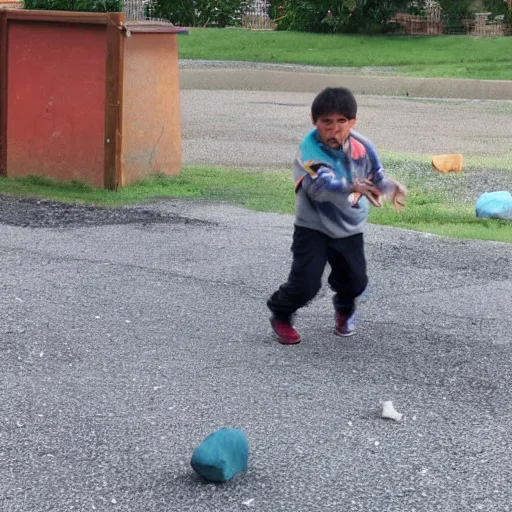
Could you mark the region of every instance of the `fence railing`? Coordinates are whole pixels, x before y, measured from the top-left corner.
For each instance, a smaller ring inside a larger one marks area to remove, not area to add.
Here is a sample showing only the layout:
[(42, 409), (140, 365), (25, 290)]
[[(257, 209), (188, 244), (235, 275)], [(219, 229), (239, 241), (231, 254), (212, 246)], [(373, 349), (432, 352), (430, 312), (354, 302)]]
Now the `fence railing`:
[[(433, 8), (423, 16), (399, 13), (390, 20), (396, 25), (397, 33), (409, 35), (424, 35), (461, 34), (479, 37), (512, 35), (510, 25), (506, 23), (503, 15), (493, 17), (490, 12), (476, 13), (473, 17), (462, 19), (455, 23), (448, 23), (441, 14), (440, 9)], [(272, 30), (276, 28), (276, 24), (269, 15), (269, 2), (265, 0), (248, 0), (247, 4), (241, 13), (232, 21), (232, 25), (254, 30)], [(130, 21), (164, 21), (160, 18), (157, 18), (152, 11), (151, 0), (124, 0), (124, 10), (126, 19)]]
[(460, 34), (469, 35), (477, 37), (502, 36), (511, 35), (510, 26), (506, 23), (503, 16), (491, 17), (491, 13), (476, 13), (473, 18), (462, 19), (457, 23), (448, 23), (442, 18), (434, 19), (428, 16), (421, 16), (399, 13), (393, 17), (392, 22), (397, 25), (397, 32), (408, 35), (449, 35)]
[(23, 4), (21, 0), (20, 1), (6, 0), (0, 0), (0, 9), (13, 9), (22, 8)]
[(147, 4), (145, 1), (137, 0), (124, 0), (123, 10), (127, 21), (142, 21), (146, 20), (146, 8)]
[[(440, 11), (435, 10), (422, 16), (399, 13), (393, 17), (392, 21), (397, 27), (397, 33), (409, 35), (439, 35), (462, 34), (477, 37), (488, 37), (511, 36), (512, 32), (510, 25), (506, 23), (504, 15), (494, 16), (490, 12), (476, 13), (473, 17), (461, 19), (459, 23), (449, 24), (442, 18)], [(233, 24), (247, 29), (260, 30), (272, 30), (276, 28), (276, 23), (269, 17), (269, 2), (265, 0), (249, 0), (240, 17), (233, 21)], [(124, 11), (127, 21), (167, 21), (155, 16), (152, 11), (151, 0), (124, 0)], [(0, 0), (0, 8), (22, 8), (22, 2), (14, 0)], [(507, 1), (512, 9), (512, 0)]]
[[(271, 30), (275, 29), (276, 25), (270, 18), (268, 11), (269, 4), (267, 0), (248, 0), (238, 16), (232, 20), (232, 25), (250, 29), (267, 30)], [(124, 12), (127, 20), (132, 21), (162, 21), (156, 17), (152, 11), (151, 0), (124, 0)]]
[(242, 18), (242, 28), (264, 30), (271, 30), (275, 29), (276, 25), (270, 18), (268, 11), (269, 3), (265, 0), (252, 0), (245, 9)]

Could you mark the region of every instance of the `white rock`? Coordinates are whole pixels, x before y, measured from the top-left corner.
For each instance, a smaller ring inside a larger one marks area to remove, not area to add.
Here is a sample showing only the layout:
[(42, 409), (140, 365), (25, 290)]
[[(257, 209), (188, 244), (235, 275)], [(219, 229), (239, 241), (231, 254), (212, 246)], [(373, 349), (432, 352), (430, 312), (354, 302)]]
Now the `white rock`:
[(391, 419), (398, 422), (402, 419), (403, 415), (395, 410), (392, 401), (384, 401), (382, 404), (382, 408), (381, 417), (384, 419)]

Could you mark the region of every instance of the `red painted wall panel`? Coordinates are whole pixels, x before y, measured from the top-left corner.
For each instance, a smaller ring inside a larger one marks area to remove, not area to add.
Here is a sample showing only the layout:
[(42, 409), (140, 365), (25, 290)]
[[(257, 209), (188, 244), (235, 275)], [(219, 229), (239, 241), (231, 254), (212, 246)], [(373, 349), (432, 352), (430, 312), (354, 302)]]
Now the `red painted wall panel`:
[(102, 26), (33, 22), (10, 21), (8, 33), (7, 175), (12, 177), (33, 174), (64, 180), (76, 179), (100, 187), (104, 185), (104, 161), (106, 28)]

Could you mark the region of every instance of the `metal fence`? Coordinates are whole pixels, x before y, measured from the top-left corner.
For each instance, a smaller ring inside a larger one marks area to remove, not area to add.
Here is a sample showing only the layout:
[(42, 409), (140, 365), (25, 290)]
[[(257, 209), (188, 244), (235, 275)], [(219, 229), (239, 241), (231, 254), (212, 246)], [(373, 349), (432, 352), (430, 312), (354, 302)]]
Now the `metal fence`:
[[(417, 35), (463, 34), (478, 37), (512, 35), (511, 27), (506, 21), (504, 15), (494, 17), (491, 12), (476, 13), (472, 17), (463, 19), (450, 23), (444, 17), (438, 3), (434, 0), (429, 0), (424, 15), (415, 15), (399, 13), (390, 20), (395, 24), (398, 34)], [(246, 5), (238, 16), (233, 19), (231, 25), (254, 30), (272, 30), (276, 28), (276, 23), (269, 17), (269, 2), (265, 0), (247, 0)], [(165, 21), (156, 17), (152, 10), (151, 0), (124, 0), (124, 11), (128, 21)], [(506, 0), (512, 4), (512, 0)]]
[(142, 21), (146, 19), (146, 15), (145, 10), (146, 6), (146, 2), (138, 0), (124, 0), (123, 9), (127, 21)]
[(264, 30), (271, 30), (275, 29), (276, 25), (270, 18), (268, 13), (269, 3), (265, 0), (251, 0), (245, 9), (242, 18), (242, 28)]
[(123, 9), (127, 21), (167, 21), (156, 18), (153, 14), (152, 9), (151, 0), (124, 0), (124, 4)]
[[(248, 0), (240, 15), (232, 20), (232, 26), (240, 26), (247, 29), (270, 30), (275, 29), (275, 24), (270, 18), (268, 12), (269, 4), (267, 0)], [(123, 10), (128, 21), (164, 21), (155, 17), (152, 11), (151, 0), (124, 0), (124, 6)]]
[(0, 9), (20, 9), (24, 6), (23, 5), (21, 1), (5, 0), (0, 0)]
[(440, 35), (444, 34), (449, 35), (461, 34), (477, 37), (491, 37), (511, 35), (510, 25), (506, 24), (503, 15), (494, 17), (489, 13), (476, 13), (473, 17), (461, 19), (457, 22), (449, 23), (441, 17), (437, 19), (427, 16), (421, 16), (399, 13), (393, 17), (392, 22), (397, 25), (397, 33), (408, 35)]

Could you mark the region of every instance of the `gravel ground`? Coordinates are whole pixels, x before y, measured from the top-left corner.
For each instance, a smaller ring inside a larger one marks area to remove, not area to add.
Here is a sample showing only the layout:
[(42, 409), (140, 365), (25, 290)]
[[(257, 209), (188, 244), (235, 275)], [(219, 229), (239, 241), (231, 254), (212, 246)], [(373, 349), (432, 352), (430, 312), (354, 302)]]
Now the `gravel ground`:
[[(181, 94), (182, 126), (184, 162), (188, 164), (213, 164), (270, 168), (290, 166), (302, 137), (311, 128), (310, 107), (315, 95), (307, 93), (287, 93), (279, 92), (183, 90)], [(465, 156), (478, 156), (488, 158), (493, 168), (493, 160), (498, 158), (506, 162), (509, 169), (512, 163), (512, 101), (478, 100), (435, 100), (358, 95), (358, 116), (356, 128), (374, 142), (380, 150), (431, 156), (444, 153), (461, 153)]]
[[(164, 200), (143, 206), (158, 222), (114, 224), (107, 210), (79, 210), (92, 220), (72, 229), (23, 227), (0, 223), (2, 263), (0, 333), (0, 511), (5, 512), (220, 512), (260, 511), (265, 512), (506, 512), (511, 504), (512, 464), (508, 448), (512, 442), (510, 397), (512, 349), (512, 245), (450, 239), (370, 225), (366, 237), (372, 291), (360, 308), (358, 336), (343, 341), (334, 336), (331, 292), (325, 286), (315, 301), (296, 318), (304, 340), (298, 347), (281, 347), (271, 336), (264, 299), (287, 277), (293, 217), (254, 212), (228, 205), (194, 200)], [(251, 454), (248, 471), (226, 485), (206, 484), (195, 477), (189, 464), (193, 449), (207, 434), (222, 426), (242, 427), (248, 434)], [(379, 418), (380, 401), (390, 399), (405, 417), (399, 425)], [(53, 206), (42, 201), (33, 206), (42, 213)], [(189, 224), (174, 221), (177, 217), (197, 220)], [(20, 217), (27, 203), (19, 203)], [(140, 212), (129, 212), (132, 222)]]
[(183, 217), (177, 214), (164, 213), (145, 208), (141, 206), (135, 207), (123, 207), (111, 208), (79, 205), (39, 199), (13, 197), (0, 194), (0, 223), (8, 225), (35, 228), (76, 228), (106, 225), (140, 224), (143, 226), (162, 223), (171, 224), (207, 223), (207, 221), (200, 221)]
[[(511, 420), (510, 391), (512, 371), (512, 245), (453, 239), (370, 225), (366, 237), (372, 291), (361, 305), (358, 336), (342, 341), (333, 335), (331, 294), (326, 286), (296, 320), (305, 340), (297, 347), (282, 347), (271, 337), (265, 301), (289, 272), (293, 216), (253, 212), (230, 205), (193, 200), (167, 200), (115, 210), (0, 197), (0, 250), (3, 258), (0, 289), (0, 510), (7, 512), (113, 511), (118, 512), (238, 512), (251, 509), (266, 512), (506, 512), (512, 503)], [(292, 118), (284, 115), (274, 96), (242, 99), (231, 94), (205, 98), (220, 104), (194, 103), (190, 94), (185, 127), (188, 159), (199, 162), (205, 155), (238, 165), (287, 162), (306, 123), (302, 103)], [(251, 452), (249, 470), (227, 485), (206, 484), (194, 477), (189, 465), (192, 450), (210, 431), (223, 426), (243, 427), (249, 436)], [(464, 117), (464, 125), (451, 137), (482, 149), (481, 133), (492, 132), (496, 148), (509, 146), (508, 125), (493, 126), (493, 118), (482, 119), (485, 108)], [(414, 123), (398, 132), (394, 123), (384, 123), (379, 144), (391, 150), (385, 141), (440, 147), (410, 136)], [(378, 418), (380, 401), (390, 399), (405, 417), (399, 425)], [(428, 136), (437, 137), (439, 110), (426, 119), (417, 114), (414, 121), (432, 127)], [(233, 109), (232, 97), (255, 110)]]

